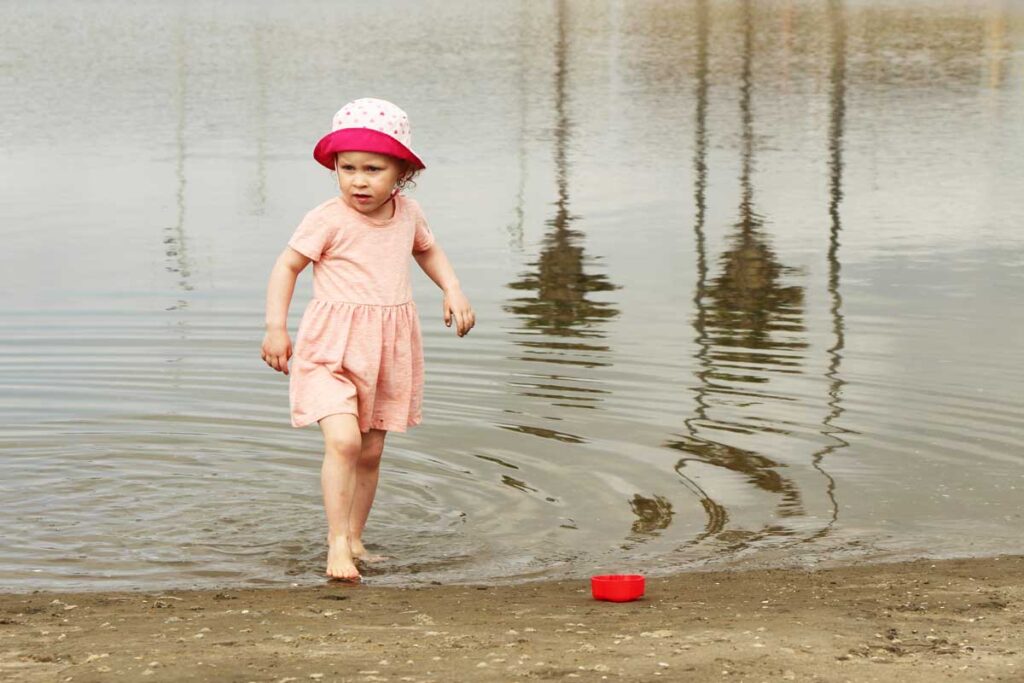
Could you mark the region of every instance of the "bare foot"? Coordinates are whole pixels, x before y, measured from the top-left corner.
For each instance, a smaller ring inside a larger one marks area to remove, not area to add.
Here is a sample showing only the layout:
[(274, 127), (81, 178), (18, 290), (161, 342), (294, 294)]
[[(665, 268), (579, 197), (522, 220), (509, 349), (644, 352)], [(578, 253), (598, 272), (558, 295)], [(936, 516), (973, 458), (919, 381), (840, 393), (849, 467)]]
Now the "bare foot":
[(355, 539), (348, 542), (353, 559), (363, 562), (371, 563), (390, 559), (386, 556), (369, 553), (360, 539)]
[(329, 538), (328, 565), (325, 574), (330, 577), (350, 581), (360, 580), (361, 576), (356, 567), (347, 538), (339, 536), (331, 542)]

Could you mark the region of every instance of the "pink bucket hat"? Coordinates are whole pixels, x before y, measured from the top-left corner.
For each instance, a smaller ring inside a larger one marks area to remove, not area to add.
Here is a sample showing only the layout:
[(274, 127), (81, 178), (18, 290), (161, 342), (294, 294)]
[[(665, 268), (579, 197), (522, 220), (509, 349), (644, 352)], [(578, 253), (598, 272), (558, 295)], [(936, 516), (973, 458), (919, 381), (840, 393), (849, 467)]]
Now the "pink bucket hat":
[(372, 98), (361, 98), (344, 105), (334, 116), (332, 122), (332, 132), (321, 138), (315, 147), (313, 157), (321, 164), (331, 170), (335, 170), (334, 157), (336, 153), (348, 151), (361, 151), (383, 154), (410, 161), (420, 170), (426, 167), (411, 148), (411, 130), (408, 116), (403, 110), (389, 101)]

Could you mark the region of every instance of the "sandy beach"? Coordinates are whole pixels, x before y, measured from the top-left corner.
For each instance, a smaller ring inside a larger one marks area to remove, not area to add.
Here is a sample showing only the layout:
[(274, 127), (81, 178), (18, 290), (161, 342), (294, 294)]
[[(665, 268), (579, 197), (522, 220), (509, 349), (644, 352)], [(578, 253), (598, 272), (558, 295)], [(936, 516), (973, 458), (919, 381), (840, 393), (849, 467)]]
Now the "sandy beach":
[(315, 588), (142, 592), (0, 594), (0, 678), (6, 681), (340, 681), (677, 680), (802, 680), (847, 681), (1024, 680), (1024, 636), (1021, 631), (1024, 557), (1011, 557), (876, 564), (814, 571), (785, 569), (730, 572), (693, 572), (649, 580), (645, 597), (629, 604), (593, 601), (586, 581), (537, 582), (515, 586), (437, 586), (409, 589), (328, 583)]

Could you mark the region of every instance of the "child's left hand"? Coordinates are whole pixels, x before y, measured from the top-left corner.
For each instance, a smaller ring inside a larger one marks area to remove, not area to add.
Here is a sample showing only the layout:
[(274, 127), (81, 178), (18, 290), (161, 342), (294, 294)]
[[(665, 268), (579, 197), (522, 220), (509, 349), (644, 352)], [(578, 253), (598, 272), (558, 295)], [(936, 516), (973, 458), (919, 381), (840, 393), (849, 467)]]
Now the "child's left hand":
[(446, 326), (450, 327), (453, 317), (456, 323), (457, 334), (461, 337), (468, 333), (475, 326), (475, 314), (468, 299), (457, 286), (444, 292), (443, 308), (444, 320)]

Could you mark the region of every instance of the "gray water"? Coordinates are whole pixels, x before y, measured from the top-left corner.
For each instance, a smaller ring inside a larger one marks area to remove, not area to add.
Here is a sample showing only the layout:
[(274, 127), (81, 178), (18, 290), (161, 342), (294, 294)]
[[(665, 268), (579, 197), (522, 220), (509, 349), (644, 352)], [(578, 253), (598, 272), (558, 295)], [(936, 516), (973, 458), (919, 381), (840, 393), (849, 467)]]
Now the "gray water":
[[(0, 590), (309, 585), (323, 581), (326, 529), (319, 490), (320, 433), (288, 425), (287, 379), (260, 361), (265, 286), (270, 267), (304, 212), (334, 193), (333, 180), (310, 156), (340, 104), (363, 95), (392, 99), (411, 114), (415, 147), (429, 165), (414, 191), (477, 310), (478, 326), (462, 340), (441, 323), (439, 291), (413, 264), (428, 366), (423, 426), (388, 436), (381, 485), (365, 538), (391, 560), (367, 572), (367, 583), (510, 582), (617, 570), (660, 574), (712, 566), (820, 566), (866, 561), (1021, 552), (1024, 479), (1024, 199), (1024, 7), (1013, 2), (446, 2), (69, 2), (0, 3), (0, 236)], [(305, 272), (291, 307), (291, 332), (312, 291)]]

